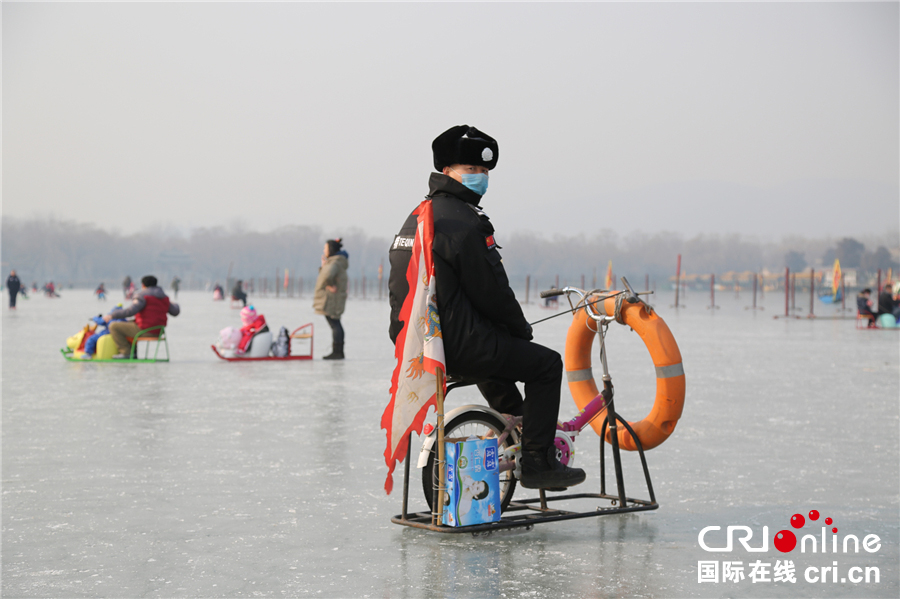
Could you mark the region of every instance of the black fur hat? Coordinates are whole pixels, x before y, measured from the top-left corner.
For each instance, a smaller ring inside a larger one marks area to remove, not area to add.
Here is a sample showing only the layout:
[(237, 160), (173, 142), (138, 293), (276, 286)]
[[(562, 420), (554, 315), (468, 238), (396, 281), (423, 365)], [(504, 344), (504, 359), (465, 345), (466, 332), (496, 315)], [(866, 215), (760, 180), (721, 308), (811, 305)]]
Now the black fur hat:
[(473, 127), (466, 125), (452, 127), (437, 137), (432, 144), (434, 163), (435, 169), (440, 172), (447, 166), (454, 164), (464, 164), (484, 166), (490, 170), (496, 166), (498, 158), (498, 144), (493, 138)]

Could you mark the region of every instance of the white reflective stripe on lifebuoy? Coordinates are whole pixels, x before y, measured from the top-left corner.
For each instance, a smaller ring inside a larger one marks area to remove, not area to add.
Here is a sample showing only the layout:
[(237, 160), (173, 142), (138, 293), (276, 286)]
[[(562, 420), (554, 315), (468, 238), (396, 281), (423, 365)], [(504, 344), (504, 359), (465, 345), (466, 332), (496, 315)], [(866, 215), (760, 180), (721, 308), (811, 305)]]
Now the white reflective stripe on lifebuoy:
[(683, 363), (680, 363), (663, 367), (656, 367), (656, 374), (657, 378), (671, 378), (684, 375)]
[(578, 382), (589, 380), (592, 380), (593, 378), (592, 368), (583, 369), (572, 371), (566, 371), (567, 380), (569, 383)]

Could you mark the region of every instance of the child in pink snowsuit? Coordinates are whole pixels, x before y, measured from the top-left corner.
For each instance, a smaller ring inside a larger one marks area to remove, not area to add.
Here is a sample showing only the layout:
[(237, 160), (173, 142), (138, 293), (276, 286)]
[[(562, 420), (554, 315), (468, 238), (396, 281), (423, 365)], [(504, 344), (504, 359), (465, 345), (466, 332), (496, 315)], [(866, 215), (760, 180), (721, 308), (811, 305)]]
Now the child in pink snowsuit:
[(258, 333), (269, 330), (268, 329), (264, 316), (256, 312), (255, 308), (251, 305), (243, 308), (240, 313), (242, 323), (244, 326), (240, 329), (241, 335), (241, 339), (235, 351), (236, 355), (241, 355), (245, 353), (249, 347), (253, 337)]

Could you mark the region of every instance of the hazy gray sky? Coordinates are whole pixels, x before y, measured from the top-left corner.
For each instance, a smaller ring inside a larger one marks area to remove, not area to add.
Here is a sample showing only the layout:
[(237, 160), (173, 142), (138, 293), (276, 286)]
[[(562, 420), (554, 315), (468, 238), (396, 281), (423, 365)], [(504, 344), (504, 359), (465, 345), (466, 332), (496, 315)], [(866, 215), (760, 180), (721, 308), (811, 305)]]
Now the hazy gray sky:
[(899, 4), (557, 4), (227, 4), (22, 4), (3, 2), (3, 215), (22, 217), (51, 214), (130, 232), (160, 221), (184, 228), (240, 223), (265, 230), (283, 224), (318, 224), (330, 233), (353, 225), (375, 235), (391, 236), (427, 190), (432, 138), (453, 124), (473, 124), (499, 140), (500, 158), (483, 205), (501, 232), (524, 230), (571, 234), (609, 227), (622, 231), (739, 232), (771, 237), (790, 232), (812, 235), (879, 234), (900, 229), (900, 125)]

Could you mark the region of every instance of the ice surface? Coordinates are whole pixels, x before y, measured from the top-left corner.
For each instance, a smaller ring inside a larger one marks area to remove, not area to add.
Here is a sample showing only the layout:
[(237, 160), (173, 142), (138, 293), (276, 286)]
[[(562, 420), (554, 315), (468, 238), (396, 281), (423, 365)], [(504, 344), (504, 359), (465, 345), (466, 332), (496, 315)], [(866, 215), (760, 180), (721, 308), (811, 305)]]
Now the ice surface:
[[(388, 303), (350, 299), (344, 319), (347, 361), (318, 360), (330, 350), (329, 328), (310, 308), (311, 299), (252, 299), (274, 329), (316, 323), (316, 361), (237, 363), (219, 361), (208, 347), (223, 327), (239, 325), (238, 311), (199, 292), (181, 294), (182, 314), (169, 322), (171, 364), (98, 364), (65, 362), (57, 351), (90, 315), (110, 309), (85, 290), (63, 290), (60, 300), (33, 297), (2, 317), (2, 593), (4, 597), (173, 597), (313, 596), (326, 597), (705, 597), (898, 596), (900, 343), (897, 331), (856, 331), (853, 321), (773, 320), (783, 309), (783, 296), (768, 294), (765, 311), (748, 311), (749, 295), (719, 294), (723, 309), (710, 313), (707, 294), (689, 293), (676, 314), (670, 291), (655, 300), (681, 347), (688, 384), (684, 414), (670, 440), (647, 454), (660, 509), (655, 511), (538, 525), (534, 530), (481, 537), (436, 534), (391, 524), (390, 518), (400, 512), (402, 465), (396, 470), (394, 495), (383, 494), (385, 433), (379, 428), (393, 366), (393, 348), (387, 337)], [(833, 518), (839, 534), (879, 534), (883, 547), (875, 554), (781, 554), (770, 545), (768, 553), (707, 553), (698, 546), (698, 531), (707, 526), (749, 525), (755, 531), (789, 529), (790, 515), (814, 510)], [(643, 417), (652, 405), (655, 387), (653, 366), (638, 336), (615, 324), (609, 336), (610, 362), (619, 410), (632, 421)], [(698, 583), (699, 560), (742, 561), (746, 569), (755, 560), (794, 559), (797, 582)], [(838, 560), (841, 576), (852, 566), (878, 566), (881, 583), (809, 583), (803, 579), (805, 567), (830, 566)], [(578, 464), (589, 470), (585, 490), (597, 490), (597, 437), (590, 431), (576, 441)], [(537, 325), (536, 340), (563, 352), (568, 317)], [(636, 456), (628, 454), (624, 465), (629, 496), (645, 497)], [(425, 507), (414, 466), (410, 509)], [(465, 388), (448, 396), (449, 407), (478, 400)], [(552, 313), (532, 304), (525, 311), (531, 321)], [(562, 416), (574, 415), (574, 405), (564, 388)], [(835, 307), (818, 305), (818, 314), (834, 314)]]

